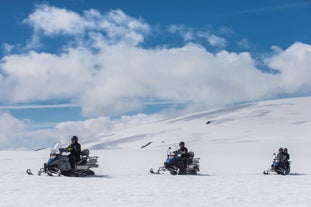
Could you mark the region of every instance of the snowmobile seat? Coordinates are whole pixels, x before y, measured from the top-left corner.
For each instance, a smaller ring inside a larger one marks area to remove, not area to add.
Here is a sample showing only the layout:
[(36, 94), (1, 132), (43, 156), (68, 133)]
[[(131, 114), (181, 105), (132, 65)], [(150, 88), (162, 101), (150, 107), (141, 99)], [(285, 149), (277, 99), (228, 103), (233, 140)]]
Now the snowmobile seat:
[(87, 160), (89, 156), (89, 150), (88, 149), (84, 149), (83, 151), (82, 149), (80, 156), (81, 154), (81, 159), (75, 164), (79, 165), (83, 165), (87, 163)]
[(81, 152), (81, 156), (84, 157), (89, 157), (89, 150), (87, 149), (83, 149)]
[(80, 165), (85, 165), (87, 162), (87, 157), (83, 157), (75, 164)]
[(188, 164), (191, 164), (193, 161), (194, 153), (192, 152), (188, 152), (187, 155), (188, 160)]
[(193, 158), (194, 157), (194, 153), (192, 152), (188, 152), (187, 157), (189, 158)]

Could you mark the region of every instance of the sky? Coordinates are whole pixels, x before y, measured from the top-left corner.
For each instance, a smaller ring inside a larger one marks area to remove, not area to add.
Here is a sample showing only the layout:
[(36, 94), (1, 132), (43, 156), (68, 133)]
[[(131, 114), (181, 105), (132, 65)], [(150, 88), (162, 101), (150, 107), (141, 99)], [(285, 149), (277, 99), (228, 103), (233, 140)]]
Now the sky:
[(171, 116), (235, 104), (286, 97), (311, 96), (311, 0), (263, 0), (257, 1), (227, 0), (213, 1), (205, 0), (183, 1), (153, 1), (131, 0), (127, 1), (83, 0), (63, 0), (35, 1), (11, 0), (1, 2), (0, 13), (0, 46), (0, 149), (27, 149), (45, 146), (59, 140), (68, 140), (74, 134), (83, 139), (103, 133), (147, 123)]

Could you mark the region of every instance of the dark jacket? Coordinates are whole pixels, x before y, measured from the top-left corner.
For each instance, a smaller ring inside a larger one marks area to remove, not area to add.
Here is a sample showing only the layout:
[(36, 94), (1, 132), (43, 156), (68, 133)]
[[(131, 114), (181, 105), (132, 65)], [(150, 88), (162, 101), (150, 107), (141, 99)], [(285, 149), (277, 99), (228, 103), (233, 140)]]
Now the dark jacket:
[(290, 158), (290, 157), (289, 153), (285, 152), (284, 155), (286, 159), (285, 159), (287, 162)]
[(289, 158), (289, 154), (287, 152), (287, 156), (284, 152), (279, 152), (276, 157), (276, 159), (277, 159), (282, 162), (286, 162)]
[(76, 142), (77, 143), (71, 144), (67, 147), (68, 152), (70, 152), (70, 154), (73, 158), (74, 157), (75, 162), (79, 161), (80, 160), (81, 150), (81, 146), (80, 144)]
[(182, 156), (180, 157), (187, 157), (188, 149), (186, 147), (182, 147), (178, 149), (178, 153)]

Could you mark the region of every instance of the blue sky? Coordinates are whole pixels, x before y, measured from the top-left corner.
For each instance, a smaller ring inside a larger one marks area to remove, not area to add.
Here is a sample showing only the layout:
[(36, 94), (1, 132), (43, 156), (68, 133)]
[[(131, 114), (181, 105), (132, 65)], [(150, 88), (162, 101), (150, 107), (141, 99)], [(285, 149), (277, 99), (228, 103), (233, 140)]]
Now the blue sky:
[[(1, 42), (6, 42), (14, 44), (18, 43), (22, 43), (31, 35), (32, 31), (27, 25), (23, 25), (22, 22), (34, 9), (35, 5), (41, 2), (46, 2), (51, 5), (80, 13), (89, 9), (95, 9), (103, 13), (107, 12), (114, 9), (120, 9), (130, 16), (137, 18), (142, 18), (150, 25), (164, 28), (170, 25), (181, 25), (199, 30), (209, 30), (216, 33), (221, 33), (222, 26), (231, 30), (229, 45), (229, 50), (243, 50), (237, 46), (234, 41), (244, 38), (248, 39), (253, 45), (255, 50), (264, 51), (268, 51), (271, 45), (278, 45), (282, 47), (287, 47), (296, 41), (311, 42), (310, 34), (311, 30), (308, 24), (311, 20), (311, 2), (306, 0), (298, 1), (287, 0), (283, 1), (276, 0), (266, 1), (257, 0), (253, 1), (234, 0), (206, 1), (195, 0), (190, 3), (187, 1), (146, 1), (136, 0), (126, 1), (116, 0), (112, 1), (80, 0), (27, 1), (13, 0), (1, 4), (1, 25), (5, 28), (5, 32), (1, 34)], [(147, 47), (165, 43), (173, 45), (181, 45), (182, 43), (166, 36), (157, 35), (149, 38), (146, 42)]]
[[(307, 96), (311, 94), (311, 71), (309, 67), (311, 58), (311, 2), (306, 0), (296, 1), (257, 0), (251, 1), (232, 0), (208, 1), (125, 1), (75, 0), (32, 1), (13, 0), (0, 3), (0, 25), (2, 29), (0, 36), (0, 88), (0, 142), (5, 148), (24, 147), (14, 143), (18, 140), (24, 140), (22, 144), (29, 143), (27, 147), (40, 146), (59, 138), (64, 139), (77, 131), (84, 137), (94, 136), (103, 131), (113, 130), (122, 123), (124, 127), (132, 126), (133, 121), (138, 124), (156, 120), (167, 116), (204, 110), (220, 106), (282, 97)], [(97, 127), (104, 123), (110, 127)]]

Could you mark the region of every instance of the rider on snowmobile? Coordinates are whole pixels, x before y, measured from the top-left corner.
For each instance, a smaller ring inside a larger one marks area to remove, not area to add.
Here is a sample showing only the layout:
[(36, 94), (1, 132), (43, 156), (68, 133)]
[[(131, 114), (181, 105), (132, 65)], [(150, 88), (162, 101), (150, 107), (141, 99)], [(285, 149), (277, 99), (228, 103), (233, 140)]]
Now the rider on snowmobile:
[(289, 156), (288, 149), (286, 148), (284, 148), (284, 155), (287, 161), (290, 159), (290, 154)]
[(181, 158), (187, 157), (188, 150), (185, 146), (185, 144), (182, 140), (179, 144), (178, 154), (182, 155), (181, 156)]
[(169, 147), (169, 151), (167, 155), (167, 159), (165, 163), (164, 164), (166, 168), (168, 168), (172, 166), (175, 166), (179, 168), (181, 172), (181, 173), (185, 172), (187, 163), (187, 158), (188, 150), (185, 146), (185, 144), (184, 142), (180, 142), (179, 144), (179, 148), (178, 150), (174, 150), (174, 148)]
[(185, 173), (186, 172), (186, 168), (188, 163), (188, 150), (185, 146), (185, 144), (182, 140), (179, 144), (178, 154), (180, 155), (180, 158), (183, 163), (181, 170), (180, 168), (181, 173)]
[(274, 163), (271, 165), (274, 167), (283, 168), (287, 168), (289, 165), (289, 161), (288, 163), (287, 157), (289, 160), (289, 153), (288, 155), (287, 150), (285, 147), (286, 151), (285, 153), (285, 150), (283, 148), (279, 148), (279, 151), (274, 160)]
[(276, 154), (276, 159), (283, 162), (285, 157), (284, 155), (284, 151), (283, 148), (279, 148), (279, 151), (277, 155)]
[(288, 152), (288, 149), (286, 148), (284, 148), (284, 154), (283, 152), (285, 159), (285, 166), (288, 167), (289, 166), (289, 162), (290, 156)]
[(170, 174), (175, 175), (183, 175), (187, 174), (196, 175), (200, 170), (199, 168), (200, 158), (194, 157), (194, 153), (192, 151), (188, 152), (188, 150), (185, 146), (185, 142), (181, 142), (179, 143), (179, 147), (177, 150), (176, 146), (170, 146), (167, 151), (167, 158), (165, 162), (164, 161), (164, 166), (160, 167), (157, 171), (154, 171), (152, 167), (150, 170), (150, 173), (155, 174), (161, 174), (165, 172), (165, 171), (169, 171)]
[(66, 148), (69, 153), (70, 151), (69, 159), (71, 166), (71, 167), (74, 171), (75, 167), (75, 163), (76, 163), (80, 160), (81, 150), (81, 146), (78, 142), (78, 138), (77, 136), (73, 136), (71, 139), (71, 144)]
[(279, 150), (277, 154), (275, 153), (273, 153), (273, 162), (271, 166), (271, 168), (266, 171), (262, 172), (267, 175), (271, 173), (275, 173), (284, 175), (288, 175), (290, 171), (290, 164), (289, 159), (290, 157), (287, 151), (287, 148), (279, 148)]

